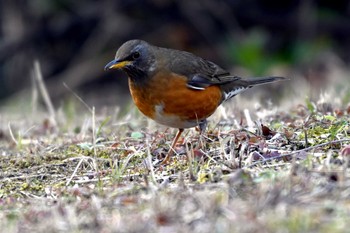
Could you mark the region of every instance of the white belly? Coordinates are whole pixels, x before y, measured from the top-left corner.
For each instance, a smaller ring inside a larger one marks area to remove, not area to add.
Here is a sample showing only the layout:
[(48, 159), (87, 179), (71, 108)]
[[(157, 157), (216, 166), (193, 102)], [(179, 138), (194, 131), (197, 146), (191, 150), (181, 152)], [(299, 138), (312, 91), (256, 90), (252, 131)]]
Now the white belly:
[(155, 121), (160, 124), (175, 128), (189, 128), (197, 126), (199, 123), (199, 121), (192, 121), (184, 120), (177, 116), (176, 115), (164, 114), (163, 109), (164, 108), (163, 105), (156, 105), (155, 108)]

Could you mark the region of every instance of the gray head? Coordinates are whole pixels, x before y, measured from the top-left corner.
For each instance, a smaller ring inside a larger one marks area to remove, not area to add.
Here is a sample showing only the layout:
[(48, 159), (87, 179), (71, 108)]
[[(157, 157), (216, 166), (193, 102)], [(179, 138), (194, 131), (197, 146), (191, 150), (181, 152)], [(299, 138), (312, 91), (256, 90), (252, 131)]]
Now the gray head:
[(140, 81), (145, 78), (147, 78), (149, 73), (154, 70), (155, 60), (154, 47), (146, 42), (141, 40), (129, 40), (122, 45), (118, 50), (116, 54), (115, 59), (108, 63), (105, 67), (105, 69), (121, 69), (127, 73), (130, 78), (136, 81)]

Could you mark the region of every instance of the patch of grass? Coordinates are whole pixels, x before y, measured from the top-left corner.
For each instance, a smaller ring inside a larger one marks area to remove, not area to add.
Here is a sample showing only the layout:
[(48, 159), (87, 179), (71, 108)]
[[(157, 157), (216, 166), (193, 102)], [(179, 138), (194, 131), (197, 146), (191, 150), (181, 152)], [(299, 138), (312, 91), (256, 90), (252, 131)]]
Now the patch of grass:
[(346, 106), (339, 110), (343, 113), (329, 112), (310, 101), (296, 107), (288, 112), (282, 111), (265, 114), (260, 124), (248, 125), (244, 117), (237, 123), (236, 119), (228, 119), (223, 123), (213, 118), (200, 147), (198, 131), (188, 130), (175, 150), (177, 154), (167, 166), (159, 165), (169, 147), (176, 131), (162, 128), (146, 127), (146, 121), (133, 111), (122, 116), (86, 112), (75, 117), (71, 108), (67, 122), (63, 119), (54, 126), (49, 125), (39, 117), (32, 122), (17, 122), (12, 126), (14, 132), (36, 126), (22, 135), (21, 146), (14, 144), (11, 136), (5, 138), (1, 144), (0, 177), (0, 228), (7, 232), (29, 231), (44, 232), (66, 231), (73, 232), (113, 232), (116, 228), (120, 232), (159, 232), (168, 229), (175, 232), (341, 232), (348, 230), (350, 209), (348, 198), (349, 183), (348, 154), (339, 152), (348, 145), (349, 117)]

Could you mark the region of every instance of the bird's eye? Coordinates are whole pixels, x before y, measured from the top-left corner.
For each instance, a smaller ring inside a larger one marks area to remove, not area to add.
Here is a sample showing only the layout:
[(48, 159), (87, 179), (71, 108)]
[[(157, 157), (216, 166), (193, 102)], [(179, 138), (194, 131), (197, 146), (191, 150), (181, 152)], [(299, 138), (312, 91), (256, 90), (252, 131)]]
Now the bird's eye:
[(133, 59), (136, 59), (140, 57), (140, 53), (138, 52), (134, 52), (132, 56)]

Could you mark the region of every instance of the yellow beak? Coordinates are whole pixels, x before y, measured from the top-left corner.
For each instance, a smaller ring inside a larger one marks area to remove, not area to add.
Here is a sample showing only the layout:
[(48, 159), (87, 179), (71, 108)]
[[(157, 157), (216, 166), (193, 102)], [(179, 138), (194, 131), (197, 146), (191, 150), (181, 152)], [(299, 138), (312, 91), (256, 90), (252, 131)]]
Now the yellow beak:
[(113, 60), (107, 64), (104, 68), (105, 70), (116, 69), (120, 69), (131, 63), (131, 61), (123, 61)]

